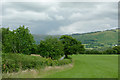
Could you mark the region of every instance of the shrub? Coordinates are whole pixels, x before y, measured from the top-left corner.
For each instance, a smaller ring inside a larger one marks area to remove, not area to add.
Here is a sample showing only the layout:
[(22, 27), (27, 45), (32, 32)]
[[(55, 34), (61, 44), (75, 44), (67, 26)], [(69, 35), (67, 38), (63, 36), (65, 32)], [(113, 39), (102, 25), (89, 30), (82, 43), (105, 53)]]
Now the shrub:
[(46, 66), (56, 66), (68, 64), (72, 62), (70, 59), (64, 59), (60, 61), (56, 60), (53, 60), (49, 58), (46, 59), (38, 56), (33, 56), (21, 54), (6, 53), (3, 53), (2, 56), (2, 72), (8, 73), (7, 72), (11, 73), (12, 72), (18, 72), (20, 70), (33, 69), (37, 69), (44, 68)]
[(95, 50), (88, 50), (84, 51), (84, 54), (102, 54), (102, 52)]
[(2, 54), (2, 71), (5, 72), (16, 72), (20, 70), (21, 68), (22, 70), (35, 68), (44, 66), (43, 63), (44, 60), (46, 60), (37, 56), (32, 56), (20, 54), (19, 54), (5, 53), (7, 54)]
[(120, 46), (115, 46), (114, 48), (113, 46), (114, 54), (120, 54)]
[(104, 51), (103, 50), (103, 54), (118, 54), (117, 50), (112, 49), (114, 48), (110, 48), (108, 49)]
[(65, 65), (71, 63), (73, 61), (70, 59), (62, 59), (64, 60), (59, 60), (58, 62), (58, 66), (63, 65)]
[(38, 53), (43, 57), (49, 58), (54, 59), (52, 60), (58, 59), (62, 56), (64, 55), (63, 49), (63, 45), (61, 41), (56, 38), (49, 37), (51, 38), (47, 38), (45, 41), (41, 41), (39, 46), (38, 49)]

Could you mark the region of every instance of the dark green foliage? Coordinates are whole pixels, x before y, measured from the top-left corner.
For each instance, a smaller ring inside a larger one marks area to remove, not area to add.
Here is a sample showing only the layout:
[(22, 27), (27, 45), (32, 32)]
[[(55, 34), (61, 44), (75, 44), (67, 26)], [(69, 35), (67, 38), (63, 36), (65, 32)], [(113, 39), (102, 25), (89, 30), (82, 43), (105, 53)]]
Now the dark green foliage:
[(49, 58), (45, 59), (47, 58), (43, 58), (39, 56), (33, 56), (21, 54), (18, 54), (8, 53), (4, 54), (3, 52), (2, 57), (2, 71), (3, 73), (6, 72), (4, 73), (9, 72), (18, 72), (20, 70), (33, 69), (37, 69), (44, 68), (46, 66), (55, 66), (68, 64), (72, 62), (71, 60), (67, 59), (64, 60), (64, 59), (60, 61), (54, 60), (53, 60)]
[(114, 49), (110, 48), (111, 49), (108, 49), (104, 51), (103, 50), (103, 54), (117, 54), (117, 53)]
[(116, 46), (112, 48), (114, 49), (112, 50), (116, 50), (113, 52), (117, 52), (115, 53), (120, 54), (120, 46)]
[(31, 50), (30, 54), (38, 54), (38, 45), (37, 44), (33, 44), (31, 47), (30, 52)]
[(31, 48), (35, 41), (34, 41), (33, 37), (30, 33), (27, 27), (26, 29), (25, 26), (21, 26), (17, 29), (12, 31), (9, 30), (9, 28), (2, 28), (2, 43), (3, 47), (2, 48), (3, 52), (7, 53), (11, 52), (9, 53), (19, 53), (30, 54), (31, 52), (30, 53)]
[(94, 49), (92, 50), (88, 50), (84, 51), (84, 54), (120, 54), (120, 46), (115, 46), (115, 47), (107, 49), (103, 51), (99, 51)]
[[(22, 70), (35, 68), (44, 66), (42, 63), (45, 59), (38, 57), (26, 55), (20, 54), (16, 54), (8, 53), (4, 54), (3, 52), (2, 57), (2, 71), (5, 72), (16, 72), (21, 69), (22, 69)], [(43, 65), (40, 65), (41, 64)]]
[(102, 52), (95, 50), (86, 50), (86, 52), (85, 50), (83, 54), (102, 54)]
[(103, 54), (120, 54), (120, 46), (115, 46), (115, 47), (107, 49), (108, 50), (103, 51)]
[(10, 28), (2, 28), (2, 51), (7, 52), (11, 52), (12, 50), (12, 42), (11, 42), (13, 38), (11, 35), (13, 33), (8, 29)]
[(64, 35), (60, 37), (60, 39), (64, 45), (64, 53), (67, 59), (68, 55), (70, 55), (80, 53), (83, 51), (84, 51), (84, 47), (81, 43), (81, 42), (78, 41), (70, 36)]
[(0, 52), (2, 49), (2, 29), (0, 27)]
[(33, 45), (34, 41), (33, 37), (30, 33), (28, 28), (25, 28), (23, 25), (21, 28), (21, 25), (18, 29), (17, 28), (15, 32), (17, 33), (15, 33), (16, 37), (16, 42), (17, 40), (16, 45), (16, 50), (19, 52), (17, 53), (21, 53), (30, 54), (30, 50), (32, 45)]
[(41, 41), (38, 47), (38, 53), (42, 56), (48, 58), (54, 59), (58, 59), (62, 56), (64, 55), (63, 49), (63, 45), (60, 40), (56, 39), (58, 38), (53, 38), (52, 37), (48, 38), (43, 41)]

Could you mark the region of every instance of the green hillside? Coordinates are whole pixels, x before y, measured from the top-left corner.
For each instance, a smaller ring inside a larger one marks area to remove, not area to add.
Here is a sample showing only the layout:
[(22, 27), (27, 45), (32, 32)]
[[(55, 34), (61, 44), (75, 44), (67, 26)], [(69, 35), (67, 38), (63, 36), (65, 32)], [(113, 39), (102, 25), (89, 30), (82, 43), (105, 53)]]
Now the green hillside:
[[(72, 36), (74, 38), (75, 38), (80, 41), (85, 45), (85, 48), (90, 49), (94, 49), (92, 48), (101, 50), (112, 47), (118, 44), (118, 29), (111, 29), (113, 30), (100, 31), (87, 33), (79, 34), (80, 33), (69, 35)], [(47, 37), (51, 35), (33, 35), (36, 41), (36, 43), (39, 43), (41, 39), (42, 40), (43, 40)], [(54, 36), (59, 38), (60, 36), (61, 35), (57, 35), (55, 36), (54, 34)]]
[(38, 45), (42, 39), (43, 40), (48, 37), (52, 37), (50, 36), (54, 37), (58, 37), (59, 38), (61, 36), (57, 35), (45, 35), (33, 34), (35, 40)]
[(44, 40), (47, 36), (48, 35), (43, 35), (33, 34), (35, 40), (38, 45), (40, 42), (40, 40)]
[(98, 49), (99, 47), (99, 49), (103, 48), (107, 48), (115, 46), (117, 43), (118, 45), (118, 29), (114, 29), (110, 30), (102, 31), (87, 33), (83, 34), (72, 34), (71, 36), (82, 42), (84, 45), (85, 43), (86, 48), (94, 48)]

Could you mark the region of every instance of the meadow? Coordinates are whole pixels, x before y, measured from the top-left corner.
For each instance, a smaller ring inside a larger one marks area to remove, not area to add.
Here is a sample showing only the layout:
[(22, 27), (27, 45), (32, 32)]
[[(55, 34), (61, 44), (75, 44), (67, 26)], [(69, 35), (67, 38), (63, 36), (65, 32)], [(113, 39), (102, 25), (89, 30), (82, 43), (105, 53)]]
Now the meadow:
[(47, 78), (117, 78), (118, 76), (118, 56), (116, 55), (73, 55), (72, 57), (74, 61), (74, 65), (71, 69), (62, 71), (61, 72), (57, 72), (57, 73), (45, 76)]
[(4, 77), (19, 78), (117, 78), (118, 76), (118, 55), (72, 55), (73, 62), (72, 64), (56, 67), (58, 66), (48, 67), (44, 69), (34, 70), (28, 70), (16, 73), (15, 73), (4, 75)]

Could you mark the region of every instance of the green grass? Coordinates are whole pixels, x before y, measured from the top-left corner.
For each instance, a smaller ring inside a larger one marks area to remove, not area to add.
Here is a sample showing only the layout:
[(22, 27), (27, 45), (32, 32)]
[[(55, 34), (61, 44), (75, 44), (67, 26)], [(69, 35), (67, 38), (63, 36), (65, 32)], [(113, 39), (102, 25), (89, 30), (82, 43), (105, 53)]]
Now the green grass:
[(46, 78), (117, 78), (118, 76), (118, 56), (116, 55), (74, 55), (73, 57), (72, 55), (74, 62), (74, 67), (68, 70), (63, 71), (59, 72), (49, 75), (46, 76)]
[(35, 70), (29, 71), (30, 70), (26, 71), (20, 71), (17, 73), (6, 74), (2, 75), (5, 77), (16, 78), (117, 78), (118, 76), (118, 55), (75, 55), (71, 56), (73, 59), (73, 66), (69, 65), (59, 66), (60, 67), (54, 66), (50, 68), (49, 67), (44, 69)]

